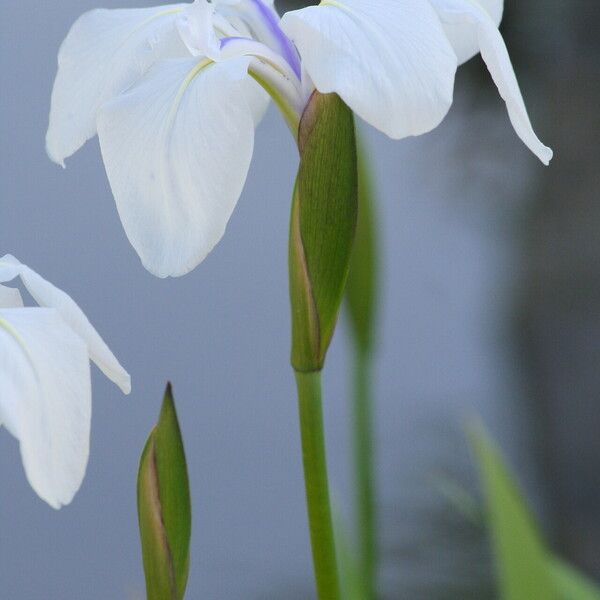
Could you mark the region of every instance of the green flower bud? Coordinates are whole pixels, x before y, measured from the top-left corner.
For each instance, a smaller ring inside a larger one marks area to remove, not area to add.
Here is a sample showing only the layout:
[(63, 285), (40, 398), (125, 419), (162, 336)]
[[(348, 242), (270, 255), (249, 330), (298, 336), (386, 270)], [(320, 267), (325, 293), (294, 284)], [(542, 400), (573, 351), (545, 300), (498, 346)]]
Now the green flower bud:
[(357, 220), (357, 164), (354, 122), (352, 112), (336, 94), (322, 94), (316, 91), (312, 96), (300, 121), (298, 139), (300, 163), (294, 191), (290, 229), (289, 261), (290, 265), (290, 293), (292, 313), (292, 345), (291, 362), (296, 371), (307, 372), (321, 370), (336, 323), (348, 273)]
[(185, 455), (170, 384), (166, 390), (158, 423), (150, 433), (140, 460), (137, 487), (138, 514), (144, 567), (148, 600), (180, 600), (184, 597), (189, 567), (189, 551), (191, 528), (191, 505)]

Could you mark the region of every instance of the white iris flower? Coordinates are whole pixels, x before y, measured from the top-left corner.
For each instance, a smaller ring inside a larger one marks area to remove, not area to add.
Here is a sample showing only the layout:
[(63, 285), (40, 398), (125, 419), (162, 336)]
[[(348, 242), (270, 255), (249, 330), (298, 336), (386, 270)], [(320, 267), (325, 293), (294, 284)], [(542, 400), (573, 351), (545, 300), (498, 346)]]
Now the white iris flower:
[(41, 498), (57, 509), (71, 501), (82, 482), (88, 461), (91, 412), (90, 358), (126, 395), (131, 389), (130, 378), (77, 305), (69, 296), (10, 255), (0, 258), (0, 283), (19, 277), (39, 307), (24, 307), (19, 290), (0, 285), (0, 421), (19, 441), (23, 464), (30, 484)]
[(441, 123), (452, 102), (456, 67), (480, 51), (505, 102), (513, 125), (520, 138), (547, 165), (553, 152), (539, 141), (532, 128), (507, 51), (498, 29), (504, 0), (323, 0), (320, 5), (289, 12), (280, 19), (268, 0), (197, 0), (193, 3), (127, 10), (97, 10), (84, 14), (73, 26), (60, 50), (58, 72), (53, 92), (47, 143), (49, 157), (61, 164), (97, 132), (106, 169), (125, 231), (147, 269), (160, 277), (183, 275), (200, 263), (220, 239), (244, 186), (253, 150), (254, 132), (272, 96), (295, 135), (305, 106), (313, 90), (337, 93), (358, 116), (394, 139), (426, 133)]

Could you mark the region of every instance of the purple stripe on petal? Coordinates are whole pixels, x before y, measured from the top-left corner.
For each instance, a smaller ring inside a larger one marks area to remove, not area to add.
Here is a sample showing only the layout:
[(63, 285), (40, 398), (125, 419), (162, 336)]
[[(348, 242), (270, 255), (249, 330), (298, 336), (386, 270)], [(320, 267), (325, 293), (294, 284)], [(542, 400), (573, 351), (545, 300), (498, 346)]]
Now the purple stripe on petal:
[(245, 37), (237, 36), (229, 36), (231, 37), (226, 37), (222, 38), (219, 40), (220, 44), (220, 49), (223, 49), (229, 42), (239, 40), (244, 40), (248, 41), (250, 39)]
[(301, 69), (299, 57), (296, 49), (292, 42), (284, 33), (280, 27), (278, 19), (272, 10), (260, 0), (250, 0), (258, 12), (260, 17), (267, 26), (270, 32), (277, 41), (281, 54), (288, 63), (298, 78), (301, 79)]

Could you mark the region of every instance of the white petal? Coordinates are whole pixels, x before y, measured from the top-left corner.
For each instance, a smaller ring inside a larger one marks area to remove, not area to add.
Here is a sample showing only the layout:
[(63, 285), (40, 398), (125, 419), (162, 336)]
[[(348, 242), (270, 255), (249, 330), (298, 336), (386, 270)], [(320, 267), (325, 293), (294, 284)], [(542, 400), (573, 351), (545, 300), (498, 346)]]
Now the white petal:
[(56, 309), (62, 318), (87, 345), (90, 357), (106, 376), (119, 386), (124, 393), (128, 394), (131, 389), (130, 375), (126, 372), (79, 307), (71, 297), (12, 256), (6, 255), (0, 259), (0, 282), (4, 273), (10, 274), (12, 268), (13, 278), (18, 274), (31, 295), (40, 306)]
[[(457, 21), (459, 22), (444, 22), (444, 28), (449, 39), (457, 55), (459, 64), (463, 64), (479, 52), (479, 44), (476, 30), (469, 23)], [(500, 24), (503, 14), (504, 0), (472, 0), (473, 3), (478, 3), (489, 15), (496, 26)], [(434, 7), (443, 9), (446, 4), (445, 0), (430, 0)]]
[(0, 285), (0, 308), (14, 308), (23, 307), (23, 301), (20, 293), (18, 289), (14, 288), (10, 288), (2, 285)]
[(220, 239), (243, 188), (252, 155), (254, 138), (254, 118), (245, 96), (249, 85), (255, 85), (247, 74), (248, 60), (241, 58), (205, 66), (208, 60), (186, 59), (166, 61), (157, 64), (140, 83), (109, 103), (101, 110), (98, 123), (99, 139), (106, 168), (121, 219), (129, 239), (147, 269), (159, 277), (183, 275), (199, 264)]
[(251, 112), (254, 122), (255, 129), (260, 124), (269, 106), (270, 101), (270, 97), (261, 85), (260, 85), (253, 79), (248, 79), (243, 83), (245, 97)]
[(0, 260), (0, 283), (5, 283), (12, 280), (20, 275), (21, 266), (20, 262), (10, 255), (4, 255)]
[[(258, 47), (269, 52), (267, 59), (273, 59), (283, 73), (291, 69), (284, 59), (268, 48), (256, 41), (242, 37), (223, 16), (215, 11), (216, 6), (224, 4), (222, 2), (216, 3), (205, 0), (195, 0), (178, 16), (177, 27), (183, 41), (191, 54), (199, 58), (208, 58), (216, 62), (242, 56), (258, 55), (253, 51)], [(256, 126), (262, 121), (271, 97), (259, 86), (249, 84), (247, 98), (251, 106)], [(227, 44), (227, 52), (222, 52), (221, 41), (217, 36), (217, 29), (220, 34), (234, 36), (228, 40), (253, 46), (249, 51), (233, 53), (229, 51), (232, 44)], [(237, 11), (239, 2), (232, 0)], [(295, 77), (292, 71), (291, 78)]]
[(184, 10), (178, 17), (176, 23), (179, 33), (184, 43), (192, 55), (198, 57), (208, 57), (214, 60), (219, 53), (220, 45), (215, 28), (215, 4), (206, 0), (196, 0), (191, 4), (186, 6)]
[(511, 122), (517, 134), (527, 146), (544, 164), (548, 165), (554, 153), (540, 141), (533, 130), (510, 59), (507, 49), (500, 33), (495, 23), (487, 12), (471, 0), (435, 0), (436, 6), (444, 23), (449, 24), (456, 24), (469, 26), (476, 36), (481, 54), (502, 97), (505, 101)]
[(0, 420), (20, 442), (21, 455), (28, 480), (40, 497), (57, 509), (71, 501), (82, 482), (88, 460), (91, 411), (91, 391), (89, 361), (86, 345), (64, 322), (56, 310), (38, 308), (0, 309)]
[(160, 6), (142, 9), (94, 10), (84, 14), (75, 22), (61, 46), (58, 57), (58, 70), (52, 94), (49, 127), (46, 139), (47, 152), (52, 160), (64, 166), (64, 159), (71, 155), (96, 133), (96, 118), (98, 109), (104, 102), (133, 84), (159, 58), (189, 55), (174, 25), (177, 15), (185, 5)]
[[(300, 78), (301, 74), (300, 60), (297, 49), (281, 29), (279, 16), (275, 9), (261, 0), (236, 0), (224, 6), (222, 2), (217, 3), (206, 0), (195, 0), (194, 4), (189, 5), (178, 18), (178, 28), (184, 42), (192, 55), (210, 58), (217, 62), (222, 55), (223, 43), (253, 39), (254, 44), (264, 45), (269, 51), (266, 57), (269, 62), (283, 62), (285, 70), (290, 69), (292, 78)], [(233, 24), (241, 25), (239, 31)]]
[(393, 138), (398, 138), (425, 133), (439, 124), (451, 106), (456, 65), (456, 58), (436, 13), (427, 0), (326, 0), (322, 4), (287, 13), (282, 17), (282, 28), (298, 47), (305, 68), (318, 90), (324, 93), (335, 92), (364, 120)]

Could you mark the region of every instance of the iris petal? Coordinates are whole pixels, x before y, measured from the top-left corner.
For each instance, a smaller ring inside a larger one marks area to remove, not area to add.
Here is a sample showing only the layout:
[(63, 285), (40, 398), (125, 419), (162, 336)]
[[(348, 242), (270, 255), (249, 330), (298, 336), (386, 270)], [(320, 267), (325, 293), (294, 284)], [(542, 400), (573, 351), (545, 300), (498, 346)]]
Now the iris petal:
[(69, 503), (80, 486), (84, 476), (88, 459), (91, 410), (91, 391), (89, 361), (86, 344), (63, 320), (57, 311), (50, 309), (32, 308), (0, 309), (0, 320), (5, 326), (0, 328), (0, 421), (20, 442), (21, 455), (28, 480), (39, 496), (56, 509)]
[(295, 43), (301, 54), (304, 68), (320, 92), (336, 92), (362, 118), (391, 137), (398, 138), (425, 133), (437, 126), (446, 114), (452, 102), (454, 78), (457, 63), (455, 54), (447, 38), (437, 15), (427, 0), (326, 0), (321, 4), (286, 13), (282, 19), (282, 29)]
[(129, 393), (131, 388), (130, 376), (123, 368), (77, 304), (71, 297), (12, 256), (6, 255), (0, 259), (0, 282), (4, 282), (20, 276), (25, 286), (31, 295), (40, 306), (56, 309), (64, 321), (86, 344), (90, 357), (109, 379), (119, 386), (124, 393)]
[(525, 144), (544, 164), (548, 165), (553, 155), (552, 150), (543, 144), (536, 135), (532, 127), (505, 43), (494, 21), (488, 12), (475, 2), (471, 0), (433, 0), (442, 20), (446, 24), (469, 28), (476, 37), (481, 54), (500, 93), (505, 102), (511, 122), (517, 134)]
[(47, 152), (52, 160), (64, 166), (64, 160), (80, 148), (85, 142), (96, 134), (96, 115), (102, 104), (131, 85), (158, 59), (189, 55), (175, 27), (175, 21), (185, 4), (160, 6), (142, 9), (97, 9), (84, 14), (75, 22), (61, 46), (58, 57), (58, 70), (52, 93), (49, 127), (46, 138)]
[(103, 159), (122, 222), (129, 239), (148, 270), (160, 277), (183, 275), (200, 263), (221, 238), (244, 185), (253, 150), (255, 121), (252, 108), (256, 103), (253, 96), (265, 93), (247, 74), (249, 59), (238, 58), (219, 63), (194, 59), (180, 59), (158, 63), (140, 83), (105, 105), (99, 114), (98, 129)]
[[(442, 23), (447, 35), (457, 55), (459, 64), (463, 64), (479, 52), (479, 44), (476, 30), (467, 22), (461, 21), (447, 22)], [(499, 26), (502, 19), (504, 6), (504, 0), (472, 0), (486, 11), (496, 26)], [(444, 0), (431, 0), (432, 5), (436, 8), (443, 8), (445, 4)]]
[(23, 301), (20, 293), (18, 289), (14, 288), (10, 288), (2, 285), (0, 285), (0, 308), (17, 308), (23, 306)]

